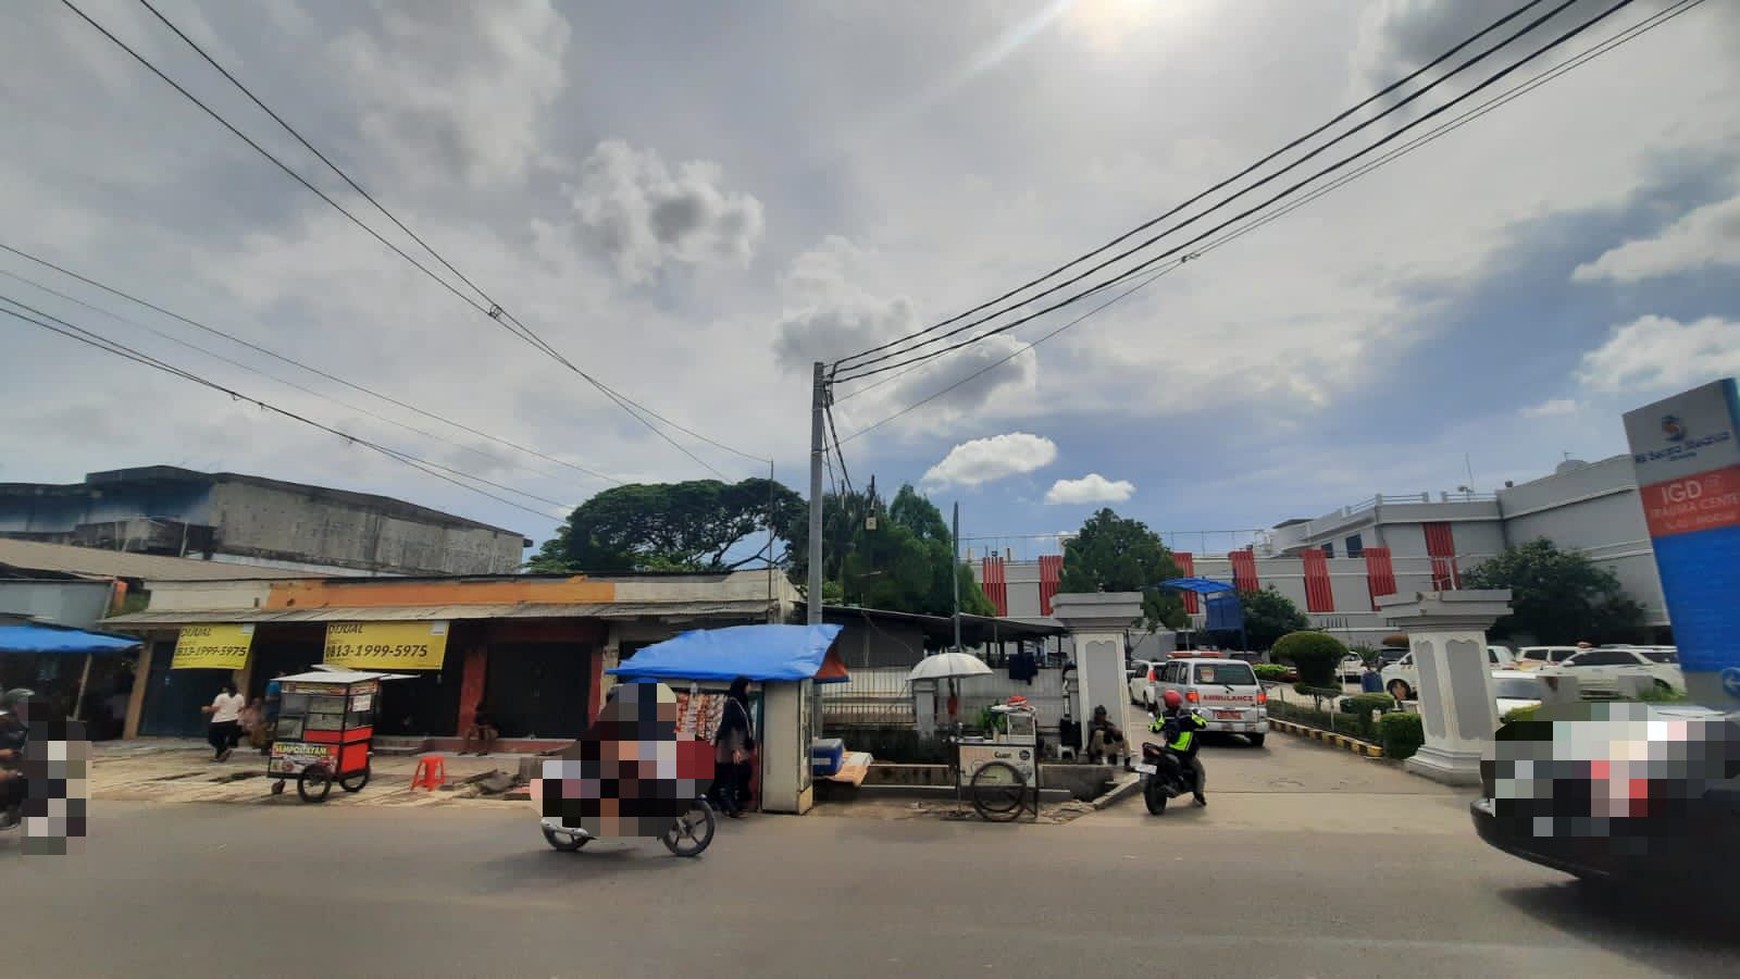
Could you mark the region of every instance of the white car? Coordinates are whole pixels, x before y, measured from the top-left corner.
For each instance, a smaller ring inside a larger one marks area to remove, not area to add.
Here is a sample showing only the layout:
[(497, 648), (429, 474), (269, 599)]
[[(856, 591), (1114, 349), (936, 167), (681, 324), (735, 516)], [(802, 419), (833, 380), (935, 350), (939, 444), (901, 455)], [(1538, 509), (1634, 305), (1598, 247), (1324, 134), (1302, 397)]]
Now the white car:
[(1582, 650), (1579, 646), (1530, 646), (1519, 649), (1517, 657), (1517, 669), (1532, 670), (1561, 663), (1567, 658)]
[(1365, 672), (1365, 661), (1357, 654), (1350, 653), (1342, 659), (1337, 669), (1339, 679), (1345, 683), (1359, 683)]
[[(1391, 665), (1384, 667), (1381, 673), (1385, 690), (1398, 701), (1416, 700), (1419, 687), (1418, 670), (1411, 650)], [(1510, 649), (1500, 645), (1488, 645), (1486, 649), (1489, 670), (1510, 670), (1515, 668), (1516, 661)]]
[(1132, 660), (1126, 672), (1130, 703), (1134, 705), (1148, 707), (1155, 703), (1153, 692), (1154, 674), (1152, 661), (1138, 659)]
[(1563, 660), (1560, 664), (1537, 671), (1545, 675), (1571, 675), (1578, 679), (1580, 690), (1601, 695), (1618, 694), (1619, 678), (1623, 676), (1644, 676), (1652, 679), (1657, 688), (1665, 691), (1684, 692), (1686, 688), (1682, 671), (1675, 652), (1636, 648), (1594, 648), (1582, 650)]
[(1268, 726), (1267, 697), (1250, 664), (1237, 659), (1182, 657), (1154, 664), (1157, 679), (1152, 696), (1158, 701), (1168, 689), (1176, 690), (1183, 696), (1186, 706), (1200, 712), (1208, 722), (1207, 730), (1242, 734), (1256, 747), (1264, 743)]

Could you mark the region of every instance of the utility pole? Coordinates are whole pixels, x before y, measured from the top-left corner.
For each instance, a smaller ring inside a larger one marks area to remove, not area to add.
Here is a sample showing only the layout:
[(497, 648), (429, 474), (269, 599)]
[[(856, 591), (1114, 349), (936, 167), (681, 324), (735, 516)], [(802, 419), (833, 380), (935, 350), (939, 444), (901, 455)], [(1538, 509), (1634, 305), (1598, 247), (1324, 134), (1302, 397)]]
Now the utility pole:
[(828, 406), (828, 395), (824, 363), (818, 361), (813, 364), (812, 415), (809, 503), (808, 568), (806, 596), (807, 624), (818, 625), (823, 623), (823, 495), (823, 472), (826, 448), (825, 441), (825, 413)]
[(958, 501), (953, 504), (953, 512), (951, 536), (953, 591), (953, 615), (954, 651), (961, 651), (960, 573), (961, 556), (959, 544), (959, 506)]

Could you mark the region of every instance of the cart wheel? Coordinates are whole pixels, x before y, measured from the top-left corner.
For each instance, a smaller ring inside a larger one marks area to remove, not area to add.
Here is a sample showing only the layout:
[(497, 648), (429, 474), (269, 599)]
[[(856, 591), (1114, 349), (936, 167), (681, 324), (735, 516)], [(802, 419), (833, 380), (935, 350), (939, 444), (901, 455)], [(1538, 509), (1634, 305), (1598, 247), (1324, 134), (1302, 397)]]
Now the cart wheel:
[(332, 785), (331, 773), (323, 765), (315, 765), (304, 769), (298, 776), (297, 785), (298, 794), (306, 803), (320, 803), (325, 801), (329, 795)]
[(1011, 821), (1018, 818), (1025, 805), (1027, 786), (1024, 776), (1013, 765), (999, 761), (986, 764), (975, 773), (970, 784), (973, 806), (980, 816), (988, 821)]
[(357, 793), (369, 783), (371, 776), (371, 768), (366, 766), (360, 772), (339, 778), (339, 785), (346, 793)]
[(671, 853), (684, 857), (697, 857), (710, 845), (716, 829), (716, 817), (712, 806), (703, 798), (698, 798), (687, 813), (677, 819), (662, 840)]
[(582, 848), (591, 838), (586, 836), (559, 833), (545, 825), (542, 829), (544, 838), (551, 847), (562, 852), (575, 852)]
[(270, 790), (270, 794), (274, 796), (281, 795), (285, 788), (285, 781), (281, 779), (273, 783)]

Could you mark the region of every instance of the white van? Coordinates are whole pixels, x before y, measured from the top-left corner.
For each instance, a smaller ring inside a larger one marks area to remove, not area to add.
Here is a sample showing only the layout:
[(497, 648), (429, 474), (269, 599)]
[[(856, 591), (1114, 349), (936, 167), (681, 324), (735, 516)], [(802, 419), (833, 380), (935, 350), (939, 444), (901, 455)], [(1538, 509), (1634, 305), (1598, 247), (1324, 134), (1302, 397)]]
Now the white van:
[[(1156, 664), (1155, 700), (1160, 702), (1166, 689), (1177, 690), (1184, 698), (1187, 707), (1197, 710), (1208, 722), (1207, 730), (1242, 734), (1255, 746), (1263, 745), (1268, 726), (1267, 698), (1250, 664), (1242, 660), (1226, 658), (1180, 657)], [(1163, 702), (1156, 710), (1163, 710)]]
[(1560, 663), (1565, 659), (1579, 652), (1579, 646), (1531, 646), (1521, 648), (1518, 652), (1516, 669), (1533, 670)]
[[(1411, 650), (1394, 663), (1382, 669), (1381, 674), (1385, 690), (1399, 702), (1416, 700), (1419, 688), (1418, 668)], [(1516, 668), (1517, 661), (1509, 648), (1501, 645), (1490, 645), (1486, 647), (1489, 670), (1507, 670)]]

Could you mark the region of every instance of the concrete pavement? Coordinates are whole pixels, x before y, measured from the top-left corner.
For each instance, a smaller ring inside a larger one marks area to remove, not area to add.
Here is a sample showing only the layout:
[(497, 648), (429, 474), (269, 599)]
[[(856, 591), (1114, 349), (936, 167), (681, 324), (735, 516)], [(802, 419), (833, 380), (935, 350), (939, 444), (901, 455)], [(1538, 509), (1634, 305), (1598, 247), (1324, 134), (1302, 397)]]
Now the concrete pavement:
[[(22, 858), (0, 837), (0, 872), (17, 897), (4, 940), (10, 969), (31, 976), (184, 976), (195, 974), (426, 976), (669, 976), (705, 972), (762, 976), (1020, 975), (1199, 976), (1731, 975), (1736, 939), (1663, 920), (1662, 909), (1617, 909), (1589, 901), (1563, 877), (1490, 850), (1476, 841), (1458, 796), (1381, 764), (1275, 737), (1264, 750), (1229, 743), (1209, 747), (1212, 807), (1148, 818), (1137, 801), (1060, 826), (759, 816), (723, 824), (713, 847), (698, 861), (670, 857), (656, 841), (595, 843), (575, 855), (548, 850), (527, 804), (405, 809), (355, 807), (95, 804), (90, 839), (69, 858)], [(1187, 909), (1166, 904), (1178, 894), (1198, 895)]]

